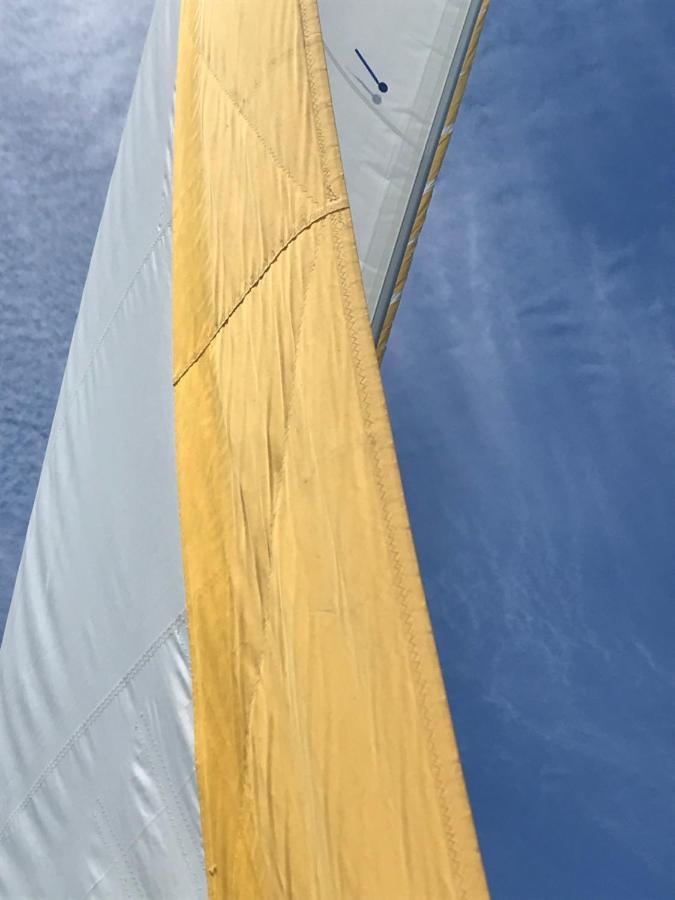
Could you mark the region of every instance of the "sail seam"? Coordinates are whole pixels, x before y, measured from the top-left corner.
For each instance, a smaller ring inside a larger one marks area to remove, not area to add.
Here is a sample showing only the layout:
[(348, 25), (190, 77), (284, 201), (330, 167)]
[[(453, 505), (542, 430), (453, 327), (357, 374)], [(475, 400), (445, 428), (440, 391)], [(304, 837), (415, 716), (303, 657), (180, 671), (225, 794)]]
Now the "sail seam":
[(261, 270), (244, 290), (239, 298), (216, 327), (209, 338), (193, 356), (174, 379), (173, 383), (175, 388), (187, 373), (204, 354), (235, 313), (242, 305), (251, 292), (259, 285), (285, 251), (296, 241), (298, 237), (318, 223), (331, 216), (347, 209), (347, 205), (343, 203), (325, 208), (309, 219), (304, 221), (273, 253), (271, 257), (263, 265)]
[(174, 618), (145, 650), (136, 661), (99, 702), (73, 733), (59, 751), (46, 766), (24, 798), (10, 814), (0, 832), (0, 844), (2, 844), (10, 834), (16, 818), (23, 812), (37, 792), (42, 788), (49, 777), (57, 768), (72, 748), (89, 730), (94, 723), (105, 711), (112, 702), (132, 683), (135, 678), (155, 656), (186, 620), (186, 614), (184, 610)]
[[(106, 835), (106, 831), (103, 824), (99, 820), (102, 814), (95, 807), (92, 811), (92, 820), (95, 828), (108, 855), (111, 860), (111, 864), (104, 874), (96, 883), (97, 884), (113, 870), (117, 870), (119, 874), (119, 878), (124, 888), (124, 895), (127, 900), (131, 900), (132, 897), (129, 884), (128, 877), (131, 872), (133, 877), (133, 871), (130, 869), (126, 855), (122, 854), (118, 844), (115, 849)], [(85, 897), (92, 893), (90, 888)], [(141, 887), (135, 879), (137, 887)]]
[(445, 834), (449, 852), (460, 884), (460, 896), (466, 900), (467, 895), (464, 887), (454, 829), (448, 807), (447, 797), (436, 745), (436, 734), (429, 711), (427, 680), (422, 673), (422, 661), (413, 629), (413, 617), (408, 600), (400, 554), (396, 546), (388, 493), (384, 483), (378, 444), (373, 435), (373, 419), (366, 389), (366, 378), (364, 374), (360, 348), (354, 325), (355, 312), (349, 299), (344, 270), (341, 241), (335, 237), (339, 273), (357, 377), (360, 387), (359, 393), (364, 413), (367, 437), (372, 449), (373, 469), (382, 504), (388, 548), (394, 572), (400, 612), (409, 649), (424, 723), (427, 734), (427, 746), (430, 753), (437, 793), (440, 800)]
[[(397, 544), (390, 506), (390, 493), (385, 483), (379, 443), (374, 433), (375, 424), (367, 387), (367, 365), (362, 359), (361, 342), (357, 320), (358, 311), (354, 308), (346, 270), (345, 251), (341, 234), (337, 227), (332, 227), (332, 238), (336, 256), (337, 268), (355, 372), (358, 384), (358, 396), (362, 407), (367, 438), (372, 450), (373, 469), (382, 506), (389, 555), (395, 574), (394, 582), (398, 596), (398, 603), (415, 677), (415, 686), (419, 699), (436, 790), (440, 805), (444, 833), (453, 868), (456, 874), (460, 896), (466, 900), (467, 894), (464, 874), (461, 863), (438, 751), (436, 732), (429, 709), (428, 687), (414, 629), (413, 616), (408, 599), (403, 566)], [(298, 0), (305, 43), (305, 53), (312, 97), (312, 106), (317, 134), (321, 136), (323, 124), (317, 114), (316, 105), (315, 62), (310, 57), (311, 40), (308, 31), (306, 0)], [(324, 140), (319, 139), (322, 158), (326, 151)], [(322, 166), (326, 175), (328, 164)], [(365, 315), (365, 307), (360, 314)], [(339, 225), (336, 219), (333, 226)]]
[(307, 199), (317, 206), (322, 202), (312, 195), (305, 186), (298, 181), (280, 159), (278, 154), (265, 139), (244, 112), (237, 100), (223, 82), (212, 66), (192, 29), (188, 28), (186, 32), (198, 58), (233, 106), (240, 117), (250, 129), (264, 148), (278, 170), (283, 173), (302, 194)]
[(157, 234), (116, 306), (104, 328), (103, 332), (94, 346), (86, 366), (76, 384), (69, 393), (65, 402), (66, 404), (54, 435), (54, 440), (65, 427), (68, 414), (98, 355), (100, 349), (123, 306), (130, 295), (140, 275), (152, 258), (159, 245), (165, 236), (172, 229), (172, 223), (168, 221)]
[[(129, 858), (128, 851), (123, 848), (122, 843), (118, 837), (112, 822), (103, 802), (100, 797), (96, 797), (96, 802), (99, 812), (99, 814), (104, 826), (100, 831), (109, 853), (111, 847), (105, 839), (105, 829), (112, 840), (113, 848), (113, 858), (117, 857), (124, 866), (119, 867), (125, 869), (138, 892), (137, 896), (142, 897), (144, 892), (137, 874)], [(128, 900), (133, 900), (133, 895), (129, 892), (127, 895)], [(97, 814), (96, 809), (93, 809), (93, 816), (95, 821)], [(126, 885), (126, 878), (122, 877)]]
[[(181, 819), (185, 834), (190, 836), (191, 832), (184, 809), (179, 801), (165, 758), (162, 752), (157, 738), (154, 734), (144, 712), (140, 712), (139, 717), (145, 732), (149, 754), (148, 765), (157, 784), (163, 807), (166, 811), (174, 835), (186, 868), (192, 882), (196, 883), (195, 872), (181, 834), (181, 829), (171, 810), (171, 801), (175, 805), (178, 815)], [(177, 638), (179, 645), (181, 640)]]
[[(87, 900), (100, 884), (107, 879), (111, 872), (118, 867), (114, 854), (110, 854), (113, 860), (107, 868), (86, 891), (80, 900)], [(152, 826), (156, 819), (166, 811), (166, 805), (161, 805), (128, 847), (127, 852), (131, 851), (139, 842), (143, 837), (148, 828)], [(192, 782), (193, 778), (192, 774), (188, 774), (180, 783), (176, 788), (179, 793), (183, 791), (184, 787)], [(100, 835), (100, 825), (95, 823)], [(132, 900), (137, 900), (142, 895), (138, 895)], [(108, 852), (110, 853), (109, 845)]]

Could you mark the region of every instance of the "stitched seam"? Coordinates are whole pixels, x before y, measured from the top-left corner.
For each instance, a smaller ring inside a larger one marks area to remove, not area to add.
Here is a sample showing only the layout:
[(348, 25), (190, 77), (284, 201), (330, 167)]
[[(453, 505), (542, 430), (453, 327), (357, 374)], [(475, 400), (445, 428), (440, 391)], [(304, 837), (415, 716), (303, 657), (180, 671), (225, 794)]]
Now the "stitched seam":
[(251, 130), (265, 150), (277, 169), (287, 177), (303, 196), (315, 205), (319, 205), (321, 201), (312, 195), (304, 185), (299, 182), (281, 160), (276, 152), (262, 136), (252, 121), (245, 113), (236, 99), (212, 67), (191, 26), (186, 32), (195, 52), (196, 57), (200, 61), (228, 99), (240, 117)]
[(176, 638), (182, 652), (184, 658), (187, 665), (190, 676), (192, 675), (191, 663), (191, 659), (190, 655), (189, 648), (186, 644), (185, 639), (179, 626), (176, 631)]
[[(461, 898), (467, 898), (464, 876), (459, 857), (435, 738), (435, 734), (428, 706), (426, 680), (422, 671), (421, 659), (414, 633), (412, 614), (409, 607), (402, 564), (396, 544), (389, 507), (390, 501), (384, 482), (378, 444), (373, 435), (373, 421), (356, 326), (356, 321), (347, 282), (342, 239), (333, 227), (332, 241), (335, 249), (338, 274), (355, 369), (367, 438), (370, 445), (374, 471), (384, 517), (389, 553), (395, 574), (395, 585), (405, 633), (415, 674), (415, 685), (420, 701), (437, 792), (440, 802), (445, 835), (453, 866), (458, 878)], [(306, 0), (298, 0), (305, 42), (305, 54), (308, 70), (312, 73), (305, 7)], [(320, 135), (322, 130), (316, 116), (316, 108), (313, 102), (316, 132)], [(315, 88), (314, 81), (310, 73), (313, 96)]]
[[(86, 891), (81, 900), (86, 900), (106, 878), (110, 875), (111, 871), (117, 867), (117, 863), (112, 863), (102, 874)], [(160, 815), (164, 812), (165, 807), (161, 807), (145, 825), (141, 831), (127, 849), (129, 850), (136, 845), (143, 835), (156, 819)], [(192, 774), (189, 774), (178, 786), (177, 791), (181, 793), (183, 789), (192, 779)], [(100, 826), (96, 821), (96, 811), (94, 810), (93, 814), (95, 826), (101, 835), (101, 830)], [(109, 848), (107, 841), (103, 838), (107, 848)]]
[(75, 731), (57, 754), (46, 766), (24, 798), (9, 816), (0, 832), (0, 844), (2, 844), (10, 833), (16, 819), (27, 807), (34, 796), (43, 786), (49, 777), (76, 743), (83, 737), (98, 718), (104, 713), (107, 708), (132, 682), (141, 670), (148, 664), (175, 632), (178, 625), (185, 620), (185, 611), (173, 619), (126, 673), (99, 702)]
[(138, 896), (141, 897), (147, 896), (140, 883), (132, 865), (129, 860), (127, 853), (124, 849), (116, 834), (101, 798), (97, 796), (96, 803), (100, 810), (103, 821), (111, 837), (119, 857), (139, 892)]
[(355, 320), (354, 311), (348, 294), (341, 243), (338, 237), (334, 235), (338, 268), (356, 375), (360, 388), (359, 392), (377, 487), (384, 516), (389, 554), (395, 574), (394, 582), (399, 603), (399, 607), (415, 675), (415, 684), (420, 703), (437, 794), (440, 801), (443, 826), (452, 863), (459, 882), (460, 896), (466, 900), (467, 896), (443, 776), (436, 741), (435, 731), (429, 710), (427, 695), (427, 684), (422, 669), (422, 661), (415, 637), (413, 619), (408, 600), (408, 591), (405, 585), (404, 569), (396, 543), (390, 509), (390, 500), (384, 481), (378, 445), (372, 433), (373, 422), (367, 391), (367, 384), (363, 369), (358, 341), (354, 328)]
[[(55, 430), (49, 436), (48, 449), (55, 444), (66, 425), (70, 411), (94, 363), (99, 350), (122, 307), (132, 290), (144, 267), (150, 260), (164, 236), (173, 227), (169, 221), (157, 234), (150, 247), (135, 273), (111, 316), (94, 348), (86, 367), (77, 383), (68, 394), (63, 410), (59, 411), (59, 420)], [(54, 464), (54, 455), (47, 451), (44, 468), (45, 474)], [(51, 559), (47, 562), (46, 581), (46, 587), (49, 586), (52, 572)], [(30, 537), (33, 525), (32, 515), (27, 531), (26, 546)], [(36, 505), (41, 494), (43, 487), (41, 478), (36, 497)], [(4, 831), (0, 830), (0, 844), (2, 843)]]
[(126, 300), (130, 295), (141, 273), (153, 256), (158, 246), (162, 241), (164, 237), (171, 229), (171, 221), (161, 228), (132, 278), (128, 286), (116, 306), (101, 335), (94, 347), (89, 360), (80, 378), (70, 393), (64, 409), (57, 429), (54, 435), (54, 441), (65, 426), (68, 414), (87, 376), (95, 361), (99, 350)]
[(318, 259), (318, 248), (315, 244), (313, 257), (304, 290), (292, 365), (292, 384), (282, 442), (281, 457), (278, 473), (278, 481), (267, 538), (270, 554), (265, 593), (267, 600), (263, 614), (261, 647), (256, 666), (256, 672), (246, 715), (246, 731), (244, 737), (244, 765), (241, 779), (239, 811), (235, 831), (235, 866), (241, 844), (239, 838), (243, 828), (245, 811), (245, 799), (253, 800), (250, 779), (250, 755), (249, 750), (253, 719), (253, 711), (262, 677), (262, 673), (269, 646), (269, 624), (271, 616), (270, 603), (270, 591), (274, 570), (274, 552), (273, 541), (274, 529), (281, 504), (283, 481), (286, 469), (288, 443), (297, 390), (297, 368), (308, 295)]
[(139, 712), (139, 716), (145, 735), (141, 735), (141, 740), (139, 750), (142, 751), (144, 744), (148, 751), (147, 763), (152, 777), (157, 786), (160, 797), (160, 812), (165, 811), (169, 821), (169, 825), (178, 845), (183, 861), (191, 879), (194, 875), (181, 836), (180, 829), (177, 825), (162, 778), (162, 774), (157, 770), (156, 759), (160, 761), (160, 765), (168, 776), (163, 758), (159, 752), (150, 727), (143, 712)]
[(347, 208), (344, 204), (342, 205), (323, 210), (301, 224), (273, 253), (271, 257), (263, 265), (261, 270), (244, 290), (241, 296), (234, 304), (204, 344), (194, 355), (174, 379), (175, 388), (192, 367), (204, 354), (220, 332), (254, 289), (259, 285), (282, 254), (299, 236), (317, 223), (330, 216)]
[[(309, 38), (304, 4), (305, 0), (297, 0), (303, 39), (303, 47), (310, 92), (311, 106), (314, 129), (319, 147), (319, 157), (324, 180), (324, 186), (329, 196), (334, 199), (336, 195), (331, 185), (329, 165), (327, 159), (327, 147), (317, 110), (317, 86), (314, 71), (314, 64), (310, 61), (309, 44)], [(318, 10), (318, 0), (315, 0), (316, 5), (316, 16), (319, 21), (319, 32), (320, 30), (320, 22)], [(330, 99), (330, 85), (328, 85), (328, 95)]]
[(94, 825), (110, 858), (111, 863), (101, 876), (87, 892), (86, 897), (90, 895), (97, 885), (101, 883), (112, 871), (119, 870), (120, 879), (124, 888), (125, 898), (130, 898), (129, 886), (124, 869), (119, 863), (115, 853), (105, 835), (104, 830), (99, 821), (99, 814), (96, 809), (92, 809), (92, 817)]
[(394, 535), (394, 528), (389, 507), (391, 502), (384, 481), (378, 445), (372, 433), (372, 419), (358, 341), (354, 328), (355, 316), (348, 293), (340, 239), (334, 236), (339, 274), (355, 369), (360, 387), (359, 391), (377, 486), (385, 521), (388, 549), (395, 575), (394, 581), (405, 634), (415, 675), (415, 684), (420, 703), (437, 794), (440, 801), (443, 826), (450, 855), (459, 883), (460, 896), (466, 900), (467, 896), (452, 820), (449, 810), (447, 795), (436, 740), (435, 731), (429, 710), (427, 695), (427, 683), (422, 668), (422, 661), (415, 637), (413, 619), (408, 600), (408, 590), (405, 585), (404, 569)]
[[(192, 843), (197, 847), (184, 809), (180, 801), (169, 771), (165, 758), (161, 751), (159, 743), (145, 715), (142, 711), (139, 716), (145, 730), (151, 754), (159, 764), (161, 771), (155, 775), (159, 788), (163, 806), (166, 809), (184, 861), (192, 882), (195, 882), (195, 872), (181, 836), (181, 829), (176, 824), (176, 820), (171, 811), (170, 799), (172, 800), (180, 816), (185, 833), (189, 835)], [(156, 772), (155, 763), (151, 760), (151, 769)], [(164, 781), (168, 787), (169, 798), (166, 791)]]

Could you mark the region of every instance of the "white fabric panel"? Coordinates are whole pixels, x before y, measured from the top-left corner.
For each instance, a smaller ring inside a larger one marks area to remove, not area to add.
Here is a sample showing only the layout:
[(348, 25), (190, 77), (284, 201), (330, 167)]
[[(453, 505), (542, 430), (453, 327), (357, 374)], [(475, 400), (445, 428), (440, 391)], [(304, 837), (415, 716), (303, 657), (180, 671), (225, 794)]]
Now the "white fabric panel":
[(171, 219), (171, 141), (167, 139), (173, 118), (177, 16), (181, 0), (157, 2), (132, 98), (91, 261), (54, 423), (55, 427), (84, 374), (96, 347), (125, 298), (130, 286)]
[(85, 289), (0, 654), (0, 898), (158, 897), (206, 897), (194, 760), (191, 688), (179, 526), (173, 419), (171, 272), (171, 147), (179, 0), (157, 0), (144, 54)]
[[(383, 320), (399, 265), (394, 258), (402, 254), (426, 180), (425, 165), (428, 170), (480, 5), (479, 0), (419, 0), (399, 4), (388, 0), (318, 0), (338, 134), (367, 301), (372, 320)], [(355, 52), (357, 48), (388, 90), (383, 93)]]

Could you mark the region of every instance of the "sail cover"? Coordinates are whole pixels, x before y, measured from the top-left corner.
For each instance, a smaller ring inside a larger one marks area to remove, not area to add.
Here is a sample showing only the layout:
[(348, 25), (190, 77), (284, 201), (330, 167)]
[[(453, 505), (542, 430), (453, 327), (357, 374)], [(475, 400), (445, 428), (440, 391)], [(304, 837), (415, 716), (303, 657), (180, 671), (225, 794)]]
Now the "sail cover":
[(410, 534), (379, 376), (372, 329), (381, 330), (424, 212), (424, 205), (480, 25), (480, 9), (472, 2), (373, 3), (367, 13), (350, 2), (157, 0), (84, 292), (0, 654), (0, 897), (482, 897), (486, 888)]

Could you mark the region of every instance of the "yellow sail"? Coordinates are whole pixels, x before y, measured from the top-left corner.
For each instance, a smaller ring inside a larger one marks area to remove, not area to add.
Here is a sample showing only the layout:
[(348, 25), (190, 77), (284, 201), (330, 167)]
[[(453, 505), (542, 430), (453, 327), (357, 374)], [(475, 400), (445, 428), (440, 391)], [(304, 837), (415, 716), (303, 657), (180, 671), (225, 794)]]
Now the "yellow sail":
[(481, 898), (486, 888), (404, 506), (350, 220), (315, 0), (248, 0), (246, 6), (183, 0), (178, 66), (174, 188), (174, 372), (179, 493), (194, 695), (195, 745), (205, 856), (211, 897)]

